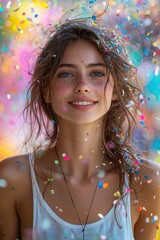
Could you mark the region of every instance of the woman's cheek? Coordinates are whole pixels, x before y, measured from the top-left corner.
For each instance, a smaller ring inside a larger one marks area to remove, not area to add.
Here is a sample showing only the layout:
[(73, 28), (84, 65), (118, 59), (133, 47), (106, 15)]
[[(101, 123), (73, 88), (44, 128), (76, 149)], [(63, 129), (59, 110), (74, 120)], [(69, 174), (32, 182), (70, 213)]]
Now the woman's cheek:
[(53, 88), (54, 92), (56, 93), (57, 92), (62, 93), (74, 86), (74, 84), (70, 82), (70, 83), (64, 81), (64, 82), (57, 83)]
[(106, 83), (106, 81), (102, 80), (94, 80), (96, 81), (92, 81), (91, 84), (96, 86), (100, 88), (103, 88), (104, 90)]

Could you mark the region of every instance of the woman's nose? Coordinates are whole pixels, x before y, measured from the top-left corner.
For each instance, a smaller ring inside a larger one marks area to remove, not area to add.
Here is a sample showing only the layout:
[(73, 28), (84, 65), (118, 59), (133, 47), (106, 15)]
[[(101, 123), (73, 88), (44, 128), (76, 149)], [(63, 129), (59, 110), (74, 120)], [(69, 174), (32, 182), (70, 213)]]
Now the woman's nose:
[(86, 79), (83, 78), (79, 79), (75, 87), (74, 91), (77, 93), (89, 93), (91, 90), (87, 79)]

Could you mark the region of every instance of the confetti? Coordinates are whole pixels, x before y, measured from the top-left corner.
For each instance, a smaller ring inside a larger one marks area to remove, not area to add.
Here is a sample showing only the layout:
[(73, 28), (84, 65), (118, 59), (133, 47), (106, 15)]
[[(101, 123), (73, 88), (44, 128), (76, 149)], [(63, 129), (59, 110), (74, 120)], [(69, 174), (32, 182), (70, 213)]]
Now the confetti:
[(8, 1), (7, 5), (6, 6), (7, 11), (9, 8), (10, 10), (11, 5), (11, 1)]
[(152, 181), (154, 180), (151, 179), (147, 180), (148, 185), (149, 184), (153, 182)]
[(56, 121), (55, 120), (51, 120), (51, 122), (54, 126), (56, 123)]
[(98, 215), (101, 219), (105, 217), (100, 213), (98, 213)]
[(114, 196), (118, 198), (119, 196), (120, 198), (120, 192), (118, 191), (114, 193)]
[(156, 221), (159, 219), (157, 215), (156, 214), (153, 218), (155, 222)]
[(54, 160), (54, 164), (57, 165), (59, 164), (59, 161), (58, 160)]
[(4, 179), (0, 179), (0, 186), (1, 188), (5, 188), (7, 185), (7, 181)]
[(100, 240), (107, 240), (107, 237), (105, 235), (101, 235), (100, 238)]
[(131, 189), (130, 188), (126, 188), (126, 192), (129, 193), (131, 192)]
[(98, 173), (98, 178), (103, 178), (105, 175), (105, 171), (104, 170), (100, 170)]
[(136, 165), (140, 163), (138, 162), (140, 161), (136, 160), (134, 162)]
[(145, 178), (143, 179), (149, 179), (149, 176), (147, 175), (142, 176)]
[(63, 152), (62, 156), (65, 161), (67, 161), (71, 158), (69, 156), (64, 153)]
[(98, 188), (103, 188), (103, 182), (101, 180), (98, 184)]
[(50, 193), (52, 196), (55, 192), (55, 190), (53, 189), (52, 190), (51, 188)]
[(110, 147), (108, 148), (112, 150), (113, 149), (116, 147), (115, 143), (114, 143), (111, 141), (110, 140), (107, 144), (108, 147)]
[(4, 10), (4, 8), (0, 6), (0, 12), (3, 12)]
[(106, 182), (107, 183), (103, 183), (103, 188), (105, 189), (109, 187), (109, 184)]
[(145, 218), (145, 222), (148, 223), (150, 222), (150, 218), (146, 217), (148, 218)]
[(53, 182), (55, 180), (52, 178), (48, 178), (47, 181), (44, 182), (44, 184), (46, 184), (50, 182)]
[(158, 76), (159, 72), (159, 67), (157, 65), (155, 72), (155, 76)]

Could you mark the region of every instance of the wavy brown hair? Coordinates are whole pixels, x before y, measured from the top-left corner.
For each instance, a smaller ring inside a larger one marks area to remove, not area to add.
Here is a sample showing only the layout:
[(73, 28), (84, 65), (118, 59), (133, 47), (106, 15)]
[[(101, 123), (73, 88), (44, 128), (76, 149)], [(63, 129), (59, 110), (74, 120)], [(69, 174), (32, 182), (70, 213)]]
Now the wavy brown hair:
[[(25, 141), (25, 144), (39, 140), (43, 134), (43, 141), (46, 140), (45, 150), (54, 146), (56, 142), (58, 134), (58, 119), (56, 114), (50, 103), (47, 103), (44, 98), (44, 91), (46, 88), (51, 89), (51, 85), (53, 84), (53, 78), (63, 56), (65, 49), (71, 42), (83, 39), (90, 41), (97, 49), (103, 58), (107, 68), (113, 77), (114, 83), (114, 90), (117, 96), (116, 100), (112, 101), (109, 111), (105, 114), (103, 124), (103, 141), (106, 152), (106, 156), (111, 159), (114, 165), (119, 169), (120, 183), (120, 190), (122, 193), (122, 187), (124, 183), (124, 171), (131, 172), (139, 172), (138, 167), (141, 166), (134, 163), (137, 158), (134, 154), (131, 139), (136, 123), (136, 119), (135, 115), (140, 105), (140, 99), (139, 99), (141, 92), (139, 84), (137, 80), (137, 69), (129, 64), (123, 40), (121, 40), (116, 31), (112, 26), (107, 27), (92, 21), (82, 19), (80, 20), (71, 20), (63, 24), (49, 34), (49, 39), (39, 55), (37, 59), (27, 93), (27, 101), (24, 113), (26, 121), (29, 127), (29, 134)], [(35, 149), (43, 147), (40, 141)]]

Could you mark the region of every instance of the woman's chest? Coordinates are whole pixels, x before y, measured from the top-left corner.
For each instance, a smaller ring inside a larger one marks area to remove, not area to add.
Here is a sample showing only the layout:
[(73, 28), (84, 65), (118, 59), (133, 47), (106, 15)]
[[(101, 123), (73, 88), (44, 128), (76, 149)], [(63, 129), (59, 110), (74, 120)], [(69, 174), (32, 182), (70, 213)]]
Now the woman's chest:
[[(20, 210), (21, 226), (22, 231), (29, 236), (31, 229), (33, 225), (33, 210), (34, 212), (33, 201), (40, 205), (39, 206), (44, 208), (44, 212), (46, 204), (49, 207), (50, 211), (54, 212), (57, 216), (67, 222), (74, 224), (79, 224), (92, 223), (97, 221), (101, 219), (106, 216), (109, 212), (113, 210), (114, 204), (117, 199), (118, 195), (118, 178), (110, 178), (102, 180), (94, 181), (90, 184), (77, 185), (71, 184), (66, 185), (65, 181), (52, 179), (45, 181), (39, 180), (37, 185), (35, 184), (27, 189), (27, 193), (21, 204)], [(132, 206), (132, 212), (131, 216), (133, 229), (138, 217), (136, 208)], [(42, 196), (40, 199), (38, 195)], [(45, 201), (45, 207), (43, 204)]]
[(61, 184), (54, 185), (48, 189), (45, 196), (45, 200), (52, 210), (62, 219), (70, 223), (75, 224), (82, 224), (86, 223), (87, 218), (87, 223), (91, 223), (99, 220), (109, 212), (112, 207), (114, 202), (116, 198), (114, 195), (117, 189), (115, 185), (111, 190), (101, 187), (98, 182), (94, 182), (93, 184), (85, 186), (69, 186), (67, 187), (65, 183)]

